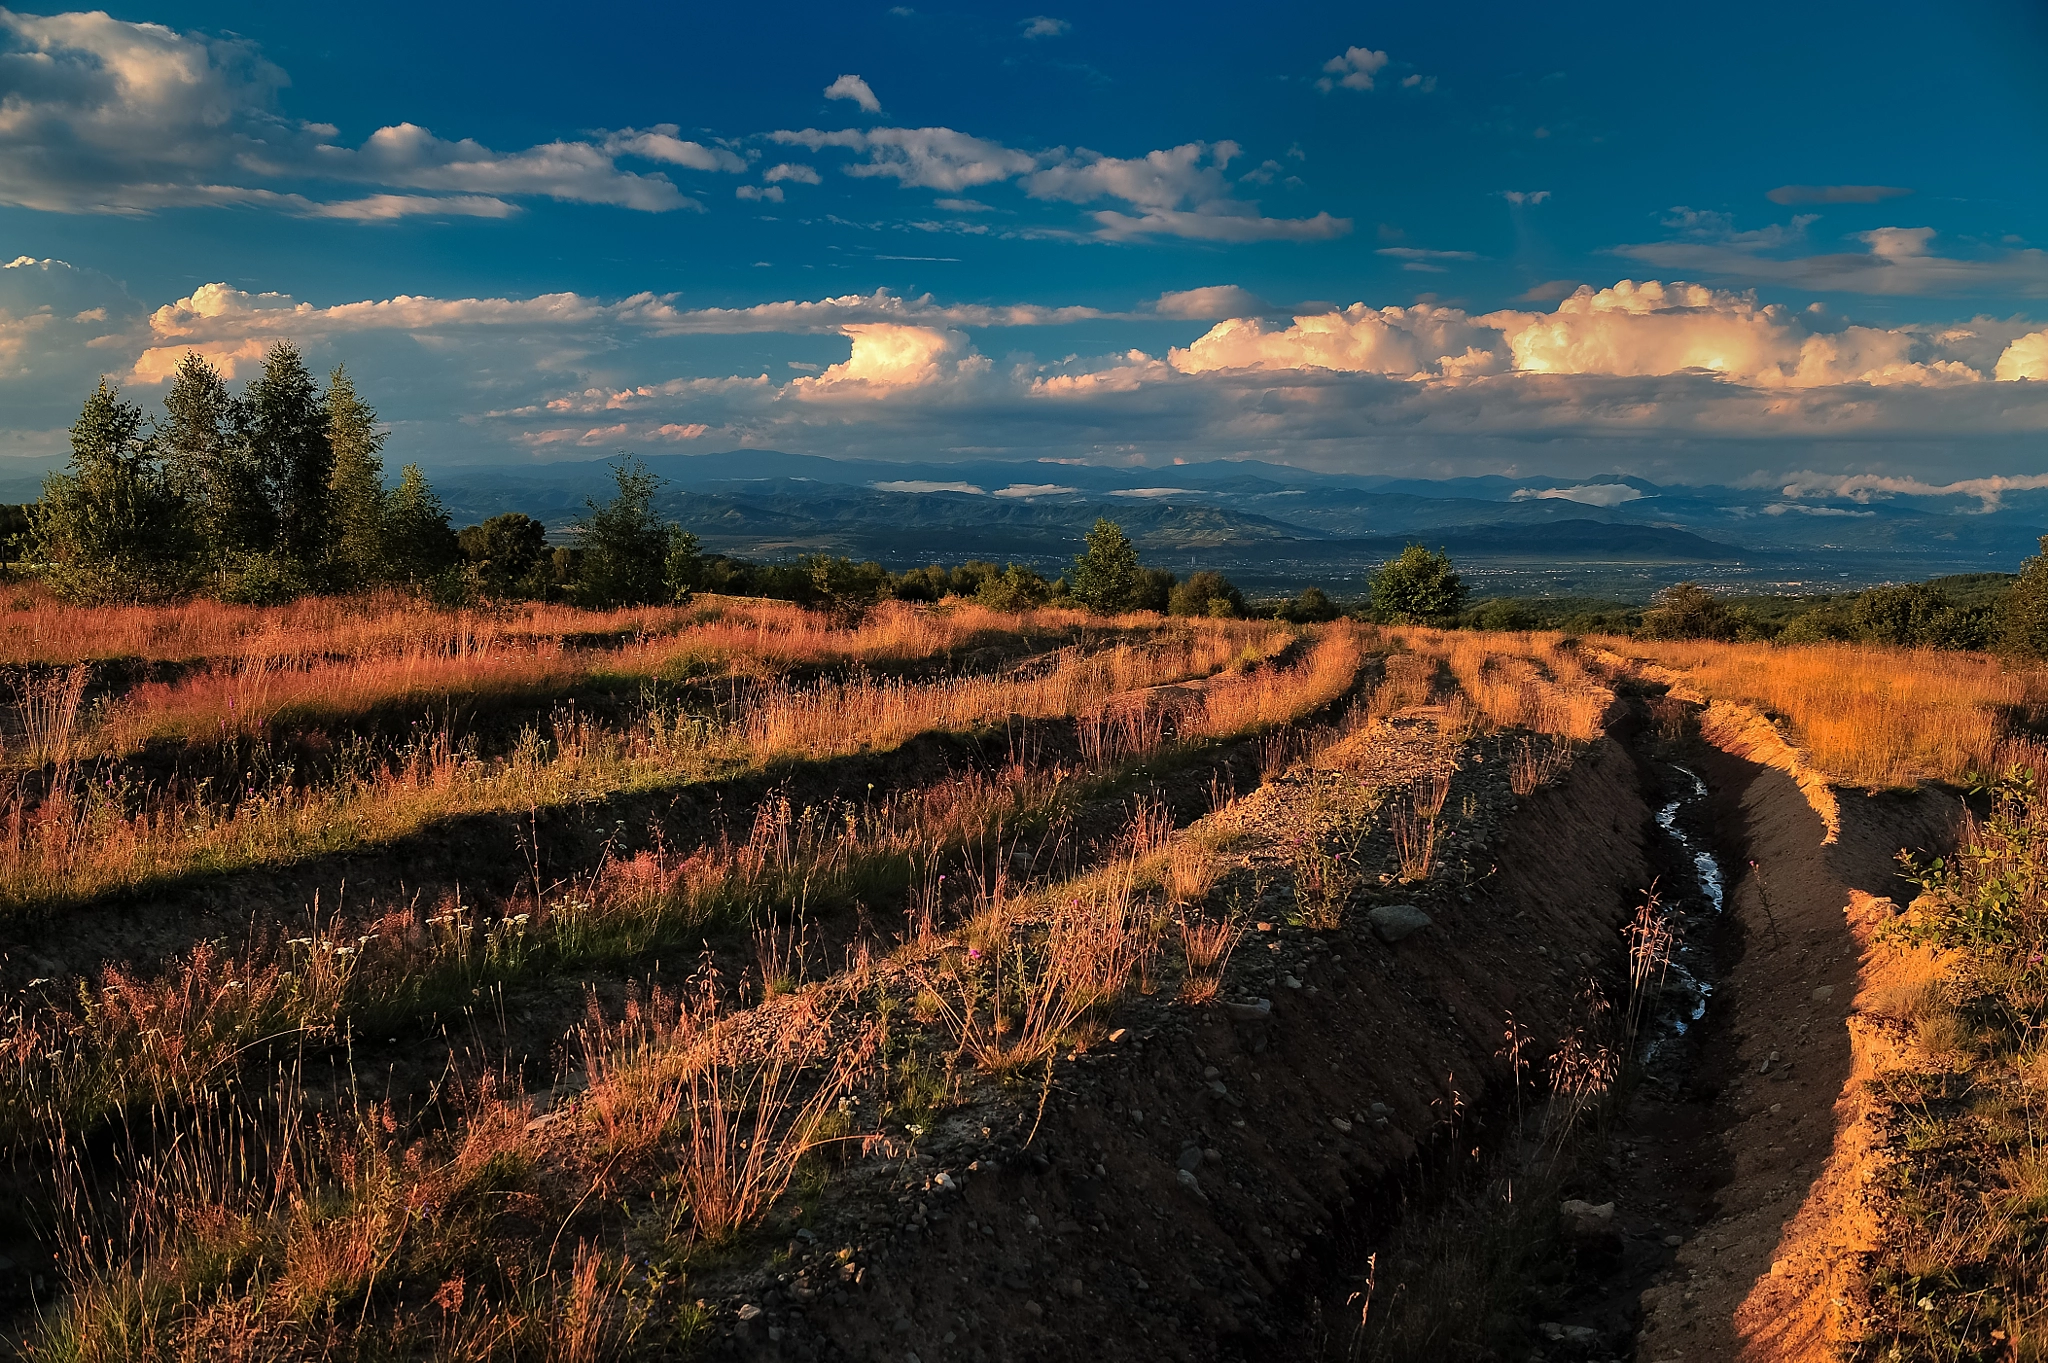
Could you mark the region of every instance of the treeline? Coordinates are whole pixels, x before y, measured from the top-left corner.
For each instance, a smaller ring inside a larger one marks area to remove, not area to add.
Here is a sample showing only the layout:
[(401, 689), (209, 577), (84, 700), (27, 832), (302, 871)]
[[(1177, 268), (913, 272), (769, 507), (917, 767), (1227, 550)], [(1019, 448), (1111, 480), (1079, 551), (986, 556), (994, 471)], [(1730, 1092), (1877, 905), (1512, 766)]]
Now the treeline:
[(323, 393), (293, 346), (281, 342), (269, 351), (260, 374), (234, 394), (216, 369), (194, 352), (180, 362), (159, 416), (149, 416), (102, 381), (72, 428), (70, 467), (46, 480), (42, 498), (28, 510), (27, 551), (31, 564), (60, 596), (79, 601), (164, 600), (205, 589), (231, 601), (275, 601), (311, 591), (351, 590), (388, 583), (428, 584), (455, 565), (461, 556), (446, 511), (417, 467), (407, 465), (394, 488), (385, 487), (377, 414), (359, 399), (344, 369), (335, 369)]

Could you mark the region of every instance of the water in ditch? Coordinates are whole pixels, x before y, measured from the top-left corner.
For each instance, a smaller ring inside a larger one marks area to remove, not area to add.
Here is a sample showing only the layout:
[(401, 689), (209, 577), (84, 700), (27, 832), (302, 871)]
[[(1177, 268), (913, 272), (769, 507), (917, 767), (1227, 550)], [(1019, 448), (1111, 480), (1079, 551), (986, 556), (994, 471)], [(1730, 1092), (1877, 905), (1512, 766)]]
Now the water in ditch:
[(1665, 840), (1665, 876), (1658, 887), (1661, 904), (1668, 913), (1674, 939), (1669, 960), (1652, 982), (1657, 991), (1638, 1057), (1645, 1075), (1653, 1082), (1672, 1083), (1682, 1077), (1681, 1049), (1710, 1010), (1718, 966), (1715, 955), (1720, 920), (1725, 907), (1725, 877), (1711, 847), (1707, 784), (1695, 771), (1675, 763), (1666, 763), (1662, 772), (1662, 801), (1654, 819)]

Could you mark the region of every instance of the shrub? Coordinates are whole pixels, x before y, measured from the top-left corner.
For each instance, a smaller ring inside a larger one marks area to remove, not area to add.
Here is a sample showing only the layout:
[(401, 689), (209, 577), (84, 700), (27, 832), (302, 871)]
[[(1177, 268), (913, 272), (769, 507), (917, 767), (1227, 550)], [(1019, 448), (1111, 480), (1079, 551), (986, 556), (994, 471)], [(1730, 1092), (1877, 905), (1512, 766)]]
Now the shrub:
[(976, 600), (992, 609), (1010, 612), (1019, 612), (1047, 604), (1051, 594), (1051, 586), (1038, 572), (1013, 562), (1001, 574), (984, 577), (976, 594)]
[(1375, 614), (1393, 623), (1414, 624), (1441, 623), (1455, 618), (1463, 609), (1467, 592), (1446, 553), (1432, 553), (1421, 545), (1411, 544), (1396, 558), (1383, 565), (1371, 579), (1371, 599)]
[(465, 527), (457, 539), (464, 558), (476, 569), (483, 588), (490, 595), (502, 597), (543, 594), (540, 573), (547, 553), (544, 524), (522, 513), (512, 512), (489, 518), (480, 525)]
[(1681, 582), (1658, 593), (1653, 606), (1643, 614), (1641, 628), (1644, 636), (1653, 639), (1723, 639), (1731, 637), (1736, 632), (1727, 607), (1705, 589), (1693, 582)]
[(1212, 570), (1202, 570), (1190, 575), (1188, 579), (1170, 588), (1166, 612), (1175, 616), (1204, 616), (1216, 618), (1237, 618), (1247, 613), (1241, 592), (1220, 573)]
[(1310, 585), (1295, 596), (1280, 603), (1274, 610), (1274, 618), (1291, 623), (1322, 623), (1337, 619), (1343, 613), (1321, 588)]

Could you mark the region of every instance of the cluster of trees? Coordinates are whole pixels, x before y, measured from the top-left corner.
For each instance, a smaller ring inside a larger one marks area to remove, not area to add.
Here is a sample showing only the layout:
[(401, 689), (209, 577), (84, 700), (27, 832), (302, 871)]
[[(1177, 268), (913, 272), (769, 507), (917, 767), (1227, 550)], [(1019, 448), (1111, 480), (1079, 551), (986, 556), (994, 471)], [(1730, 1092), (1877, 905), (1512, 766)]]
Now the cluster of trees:
[(102, 380), (71, 429), (71, 466), (47, 479), (42, 498), (29, 512), (29, 553), (53, 588), (67, 598), (90, 601), (166, 599), (207, 585), (229, 600), (272, 601), (312, 590), (344, 590), (388, 582), (428, 583), (455, 565), (461, 554), (446, 511), (417, 466), (406, 466), (396, 488), (385, 488), (377, 414), (359, 399), (344, 369), (336, 368), (322, 393), (295, 348), (282, 342), (269, 351), (260, 374), (236, 395), (205, 358), (189, 353), (176, 371), (160, 417), (147, 417)]
[(1747, 603), (1726, 603), (1695, 583), (1680, 583), (1659, 593), (1652, 605), (1642, 612), (1636, 632), (1652, 639), (1754, 640), (1787, 643), (1853, 642), (1894, 646), (1965, 650), (1987, 650), (2000, 640), (2004, 610), (1990, 605), (1957, 603), (1941, 587), (1927, 583), (1873, 587), (1844, 600), (1823, 602), (1786, 617), (1772, 618)]

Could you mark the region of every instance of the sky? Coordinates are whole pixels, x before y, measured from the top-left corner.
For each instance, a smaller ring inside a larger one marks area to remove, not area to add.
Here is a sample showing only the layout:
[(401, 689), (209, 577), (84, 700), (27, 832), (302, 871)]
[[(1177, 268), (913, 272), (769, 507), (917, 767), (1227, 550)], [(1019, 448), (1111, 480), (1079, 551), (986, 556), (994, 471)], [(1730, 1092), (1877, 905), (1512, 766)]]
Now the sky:
[(1421, 476), (1633, 473), (1662, 481), (1902, 488), (2048, 486), (2048, 14), (2040, 3), (1653, 6), (1129, 5), (430, 6), (360, 3), (348, 9), (163, 1), (100, 12), (0, 14), (0, 457), (0, 476), (60, 461), (82, 399), (102, 376), (153, 409), (180, 357), (196, 348), (239, 383), (276, 339), (293, 340), (321, 372), (343, 362), (390, 426), (391, 463), (501, 464), (750, 448), (908, 460), (1044, 458), (1133, 465), (1250, 457), (1333, 471)]

